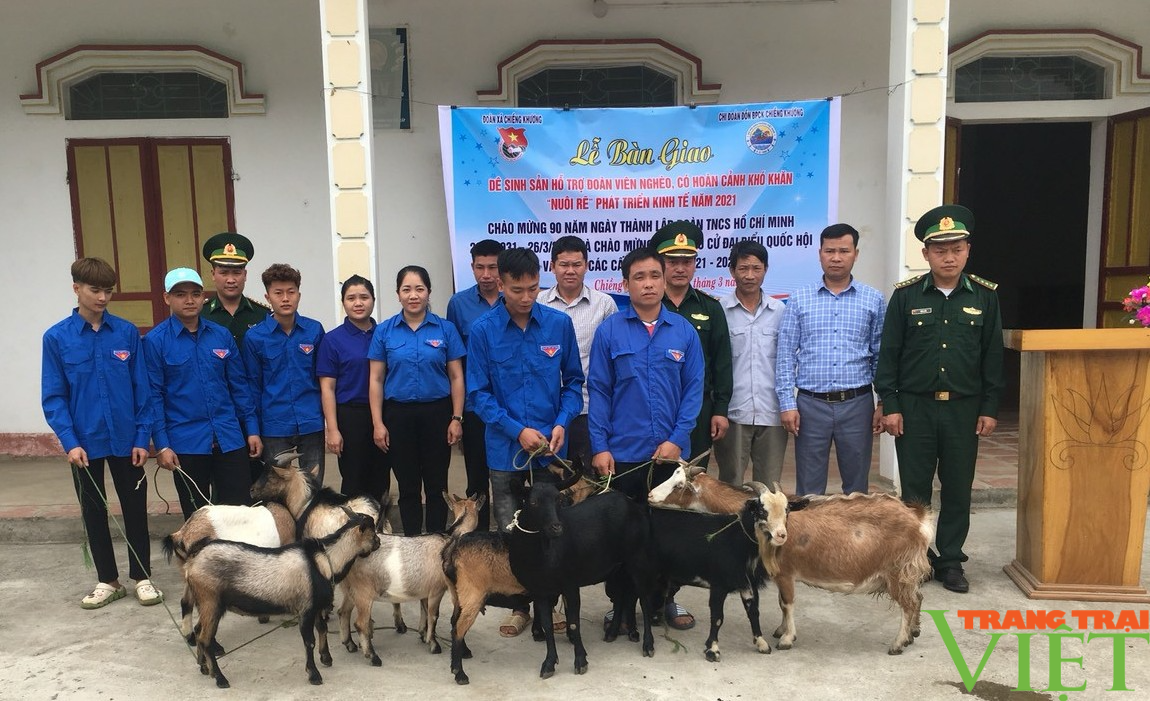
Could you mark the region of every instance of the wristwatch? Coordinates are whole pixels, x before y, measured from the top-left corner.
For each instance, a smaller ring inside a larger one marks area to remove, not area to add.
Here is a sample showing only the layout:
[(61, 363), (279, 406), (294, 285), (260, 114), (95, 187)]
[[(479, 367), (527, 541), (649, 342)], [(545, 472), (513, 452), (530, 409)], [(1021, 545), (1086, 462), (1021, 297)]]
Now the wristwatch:
[(453, 415), (450, 417), (452, 421), (458, 421), (461, 425), (463, 422), (463, 417), (459, 415)]

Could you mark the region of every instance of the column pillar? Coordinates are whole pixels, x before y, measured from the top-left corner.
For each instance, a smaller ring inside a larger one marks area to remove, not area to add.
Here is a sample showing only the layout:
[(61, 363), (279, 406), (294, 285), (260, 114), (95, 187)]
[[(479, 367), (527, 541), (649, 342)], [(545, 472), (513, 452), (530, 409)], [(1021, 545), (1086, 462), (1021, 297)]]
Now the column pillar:
[[(331, 218), (331, 239), (336, 280), (341, 282), (355, 273), (374, 280), (376, 272), (374, 249), (375, 227), (372, 184), (372, 119), (366, 0), (319, 0), (327, 147), (328, 178)], [(336, 318), (343, 318), (342, 304), (336, 300)]]
[[(890, 85), (904, 83), (900, 89), (892, 91), (888, 111), (888, 200), (886, 218), (889, 243), (896, 243), (886, 263), (887, 280), (892, 283), (929, 269), (921, 255), (921, 244), (914, 236), (914, 224), (923, 213), (942, 203), (944, 163), (949, 0), (891, 0)], [(893, 439), (884, 434), (880, 444), (880, 474), (899, 484)], [(884, 293), (889, 297), (890, 287)]]

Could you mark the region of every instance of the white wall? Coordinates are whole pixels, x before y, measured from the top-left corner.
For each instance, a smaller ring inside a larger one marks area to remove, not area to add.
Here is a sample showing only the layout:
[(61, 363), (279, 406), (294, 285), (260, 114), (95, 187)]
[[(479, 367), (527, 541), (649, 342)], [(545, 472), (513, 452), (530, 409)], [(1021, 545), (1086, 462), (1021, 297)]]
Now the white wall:
[[(407, 264), (424, 264), (433, 276), (433, 306), (442, 311), (453, 289), (435, 105), (479, 105), (474, 92), (496, 87), (498, 63), (538, 39), (659, 38), (701, 58), (704, 82), (722, 83), (721, 103), (729, 103), (816, 98), (886, 86), (889, 36), (889, 10), (880, 2), (740, 5), (716, 4), (710, 7), (611, 7), (605, 19), (592, 16), (590, 0), (440, 0), (434, 3), (417, 0), (373, 0), (369, 6), (369, 24), (379, 27), (408, 26), (413, 130), (409, 132), (376, 131), (375, 162), (380, 297), (386, 313), (398, 312), (392, 286), (395, 271)], [(857, 272), (862, 280), (881, 285), (884, 242), (881, 230), (885, 192), (886, 91), (874, 90), (844, 98), (839, 218), (857, 225), (865, 238)]]
[[(5, 3), (0, 13), (0, 234), (0, 294), (0, 324), (9, 339), (4, 357), (4, 402), (0, 402), (0, 433), (47, 432), (39, 407), (40, 339), (44, 329), (69, 313), (75, 302), (68, 271), (75, 254), (65, 155), (65, 139), (140, 136), (229, 136), (234, 168), (241, 178), (234, 183), (236, 228), (252, 239), (256, 250), (248, 291), (262, 296), (258, 273), (273, 262), (290, 262), (300, 269), (304, 279), (301, 312), (331, 325), (334, 283), (328, 206), (318, 8), (314, 0), (289, 0), (273, 3), (235, 0), (106, 0), (98, 1), (39, 0)], [(25, 116), (17, 96), (35, 91), (35, 63), (81, 43), (134, 44), (198, 44), (243, 62), (247, 89), (267, 95), (267, 114), (222, 120), (66, 121), (60, 116)]]

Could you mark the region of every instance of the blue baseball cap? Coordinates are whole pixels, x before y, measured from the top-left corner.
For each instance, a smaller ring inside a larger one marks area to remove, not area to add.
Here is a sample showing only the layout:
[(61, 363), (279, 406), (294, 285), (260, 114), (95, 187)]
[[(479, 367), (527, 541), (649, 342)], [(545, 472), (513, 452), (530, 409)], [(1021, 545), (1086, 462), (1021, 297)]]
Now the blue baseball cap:
[(164, 284), (165, 293), (171, 292), (174, 287), (180, 283), (189, 282), (203, 288), (204, 286), (201, 276), (195, 270), (188, 268), (175, 268), (167, 273), (165, 277)]

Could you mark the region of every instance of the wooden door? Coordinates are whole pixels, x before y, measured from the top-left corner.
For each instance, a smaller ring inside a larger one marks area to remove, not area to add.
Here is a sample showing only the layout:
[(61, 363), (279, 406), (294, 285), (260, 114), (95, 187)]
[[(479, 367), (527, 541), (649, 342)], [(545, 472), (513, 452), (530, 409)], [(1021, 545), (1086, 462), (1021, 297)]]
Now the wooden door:
[(1107, 157), (1104, 191), (1103, 220), (1099, 278), (1099, 301), (1097, 317), (1099, 327), (1128, 326), (1121, 302), (1131, 289), (1145, 285), (1150, 274), (1150, 108), (1111, 117), (1108, 122)]
[(68, 168), (77, 256), (102, 257), (114, 266), (120, 278), (110, 310), (146, 331), (169, 315), (163, 300), (163, 277), (173, 267), (198, 268), (210, 289), (210, 267), (200, 256), (201, 241), (219, 232), (235, 229), (230, 149), (227, 139), (167, 139), (135, 138), (104, 140), (73, 139), (67, 142)]
[(961, 151), (961, 133), (962, 121), (947, 116), (945, 124), (944, 162), (943, 175), (943, 204), (959, 204), (959, 178), (961, 171), (960, 157)]

